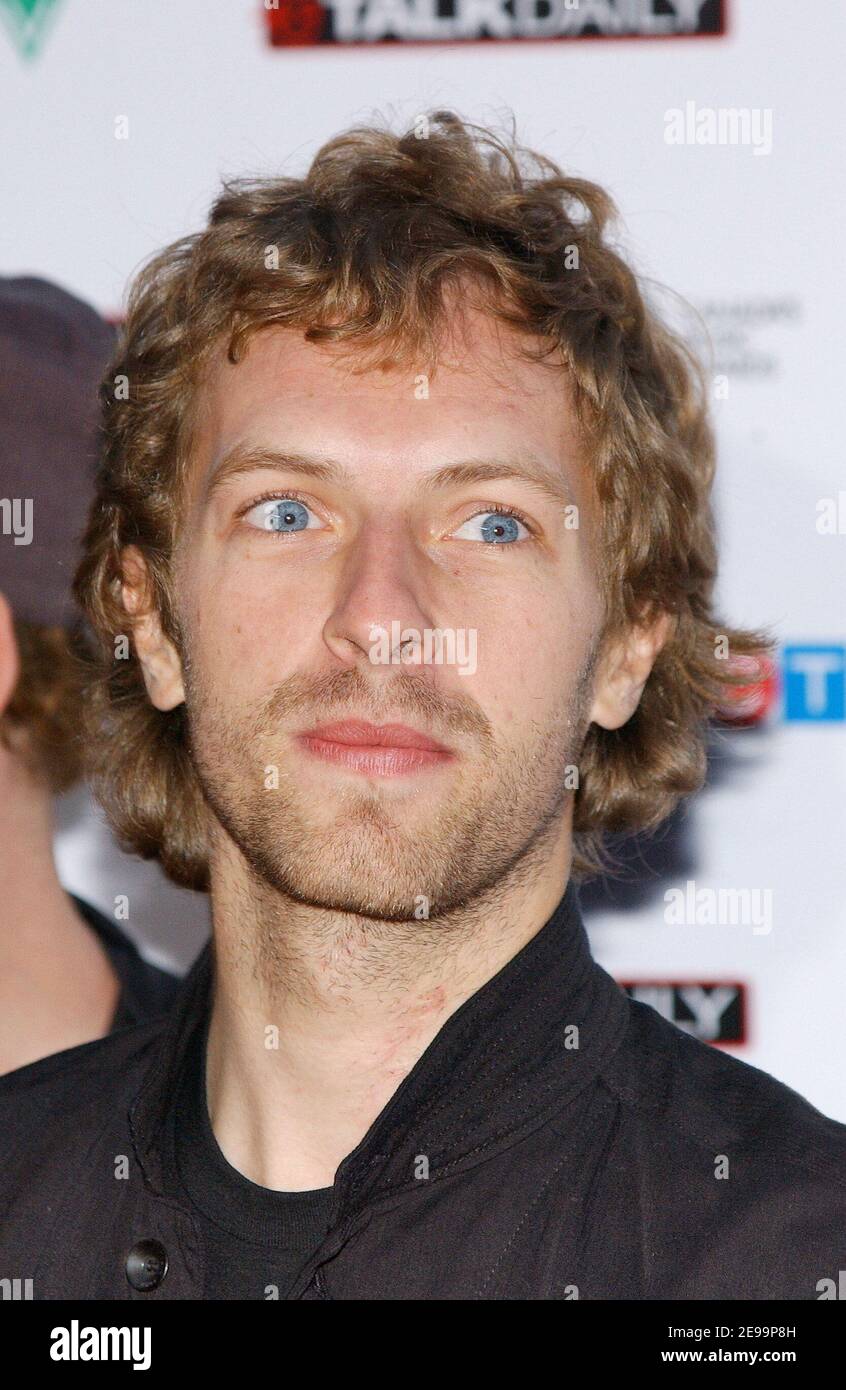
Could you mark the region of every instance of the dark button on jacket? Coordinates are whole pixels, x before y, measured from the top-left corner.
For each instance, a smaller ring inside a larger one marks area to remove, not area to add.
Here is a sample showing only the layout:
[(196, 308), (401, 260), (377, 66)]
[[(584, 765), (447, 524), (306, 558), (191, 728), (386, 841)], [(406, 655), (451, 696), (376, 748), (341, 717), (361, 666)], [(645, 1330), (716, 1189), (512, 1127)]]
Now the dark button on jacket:
[(132, 1288), (144, 1293), (149, 1293), (161, 1284), (167, 1272), (168, 1264), (167, 1253), (161, 1242), (153, 1240), (141, 1240), (132, 1247), (126, 1262), (126, 1277)]
[[(694, 1039), (626, 995), (591, 957), (575, 884), (570, 884), (553, 916), (531, 941), (449, 1018), (357, 1146), (337, 1169), (330, 1228), (286, 1295), (288, 1299), (817, 1299), (821, 1285), (846, 1267), (846, 1129), (765, 1073)], [(191, 1035), (210, 1007), (213, 961), (207, 945), (168, 1017), (56, 1055), (0, 1078), (0, 1278), (33, 1277), (33, 1298), (202, 1298), (204, 1272), (200, 1238), (192, 1216), (166, 1184), (165, 1122)], [(154, 1247), (153, 1274), (167, 1260), (166, 1274), (146, 1293), (129, 1274), (128, 1253), (142, 1278)], [(68, 1247), (76, 1252), (72, 1278), (65, 1259)]]

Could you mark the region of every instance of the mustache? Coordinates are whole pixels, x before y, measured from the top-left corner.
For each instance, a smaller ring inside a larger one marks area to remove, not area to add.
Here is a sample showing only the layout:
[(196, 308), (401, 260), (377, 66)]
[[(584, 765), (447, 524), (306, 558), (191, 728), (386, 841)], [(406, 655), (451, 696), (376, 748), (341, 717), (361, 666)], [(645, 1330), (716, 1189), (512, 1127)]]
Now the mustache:
[(376, 723), (391, 722), (401, 716), (408, 722), (422, 724), (436, 736), (440, 733), (465, 734), (493, 744), (493, 732), (484, 712), (465, 695), (450, 697), (413, 672), (400, 671), (388, 682), (372, 685), (357, 667), (315, 676), (295, 672), (276, 686), (259, 710), (256, 729), (257, 733), (271, 733), (278, 730), (280, 722), (301, 719), (313, 725), (327, 717), (355, 716)]

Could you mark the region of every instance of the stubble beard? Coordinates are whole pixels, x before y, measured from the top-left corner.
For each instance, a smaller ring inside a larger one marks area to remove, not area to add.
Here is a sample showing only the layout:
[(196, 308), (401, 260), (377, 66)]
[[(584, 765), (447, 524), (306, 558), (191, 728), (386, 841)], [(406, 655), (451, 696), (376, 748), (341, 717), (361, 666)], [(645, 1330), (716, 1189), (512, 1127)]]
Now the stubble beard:
[[(317, 707), (320, 719), (373, 710), (374, 693), (357, 667), (310, 681), (297, 675), (280, 684), (260, 709), (235, 713), (217, 700), (190, 668), (186, 669), (186, 698), (193, 761), (213, 820), (212, 843), (221, 831), (234, 844), (262, 888), (309, 907), (385, 922), (445, 917), (480, 899), (553, 837), (571, 793), (565, 780), (565, 768), (576, 765), (588, 726), (586, 717), (594, 664), (591, 651), (567, 705), (542, 723), (531, 722), (520, 741), (498, 742), (479, 706), (451, 701), (410, 673), (402, 672), (387, 692), (380, 689), (381, 704), (393, 717), (400, 710), (409, 723), (433, 724), (447, 744), (450, 730), (463, 733), (461, 758), (443, 771), (417, 774), (422, 785), (431, 776), (442, 780), (443, 794), (423, 819), (417, 798), (386, 795), (375, 780), (359, 784), (344, 773), (321, 809), (309, 804), (320, 796), (297, 783), (303, 754), (285, 759), (279, 730), (307, 727)], [(381, 722), (376, 711), (365, 716)]]

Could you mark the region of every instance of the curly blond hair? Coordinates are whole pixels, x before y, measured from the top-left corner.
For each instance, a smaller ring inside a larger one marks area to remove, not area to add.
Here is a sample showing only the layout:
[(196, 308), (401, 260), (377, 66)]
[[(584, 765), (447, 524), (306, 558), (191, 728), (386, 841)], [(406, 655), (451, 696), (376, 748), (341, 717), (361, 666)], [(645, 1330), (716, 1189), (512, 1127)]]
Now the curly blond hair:
[[(606, 832), (653, 828), (705, 780), (707, 723), (731, 686), (750, 681), (720, 657), (767, 653), (774, 645), (768, 634), (729, 627), (712, 612), (717, 552), (710, 496), (715, 464), (704, 372), (686, 343), (647, 304), (636, 275), (609, 242), (617, 208), (598, 184), (567, 175), (551, 160), (450, 112), (433, 112), (399, 135), (379, 123), (345, 132), (320, 148), (305, 176), (225, 181), (204, 229), (168, 246), (141, 268), (131, 287), (122, 341), (100, 390), (106, 446), (74, 591), (101, 643), (89, 690), (92, 783), (123, 848), (158, 859), (171, 879), (186, 887), (209, 889), (204, 800), (188, 747), (185, 706), (163, 713), (150, 704), (136, 657), (116, 661), (114, 638), (132, 627), (120, 597), (120, 550), (131, 542), (143, 553), (164, 632), (182, 649), (172, 590), (171, 562), (189, 465), (194, 414), (211, 354), (224, 343), (231, 363), (240, 361), (249, 335), (270, 324), (302, 329), (308, 342), (336, 344), (367, 369), (391, 360), (436, 365), (448, 291), (471, 284), (482, 289), (485, 309), (523, 334), (528, 360), (555, 359), (569, 370), (601, 518), (602, 578), (608, 640), (659, 610), (675, 615), (671, 636), (658, 655), (635, 714), (618, 730), (590, 725), (580, 759), (574, 809), (573, 874), (580, 879), (607, 867)], [(127, 379), (129, 393), (114, 391), (115, 377)]]

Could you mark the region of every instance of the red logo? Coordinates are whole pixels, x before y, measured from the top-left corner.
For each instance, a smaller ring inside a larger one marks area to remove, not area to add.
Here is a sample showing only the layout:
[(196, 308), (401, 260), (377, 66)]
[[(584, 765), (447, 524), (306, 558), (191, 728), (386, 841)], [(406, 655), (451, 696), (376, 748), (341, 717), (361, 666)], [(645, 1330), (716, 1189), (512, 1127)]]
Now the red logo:
[(729, 659), (728, 665), (734, 674), (748, 674), (750, 683), (724, 687), (724, 693), (715, 713), (722, 722), (738, 727), (746, 727), (761, 723), (773, 707), (777, 696), (778, 682), (776, 669), (770, 658), (763, 653), (753, 656), (740, 655)]
[(273, 8), (265, 8), (265, 15), (269, 31), (269, 39), (272, 46), (312, 45), (323, 40), (327, 13), (319, 0), (278, 0)]

